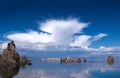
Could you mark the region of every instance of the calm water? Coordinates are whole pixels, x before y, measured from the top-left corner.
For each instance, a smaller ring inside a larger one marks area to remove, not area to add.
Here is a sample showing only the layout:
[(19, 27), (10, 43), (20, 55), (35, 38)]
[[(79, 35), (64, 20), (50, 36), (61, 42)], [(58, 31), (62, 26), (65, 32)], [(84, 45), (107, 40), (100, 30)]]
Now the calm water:
[[(106, 58), (99, 57), (100, 58), (88, 58), (87, 57), (88, 61), (87, 63), (73, 63), (65, 64), (61, 64), (58, 58), (56, 59), (40, 58), (30, 58), (33, 64), (33, 65), (20, 68), (21, 69), (17, 70), (17, 73), (12, 77), (10, 78), (120, 78), (120, 60), (119, 58), (115, 59), (115, 61), (113, 65), (110, 65), (106, 63)], [(6, 74), (8, 73), (7, 71)]]

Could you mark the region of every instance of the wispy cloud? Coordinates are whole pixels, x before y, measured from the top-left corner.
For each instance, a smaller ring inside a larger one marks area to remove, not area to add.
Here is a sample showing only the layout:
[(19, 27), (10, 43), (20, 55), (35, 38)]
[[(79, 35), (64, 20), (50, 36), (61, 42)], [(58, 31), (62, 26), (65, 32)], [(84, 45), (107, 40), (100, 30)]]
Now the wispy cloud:
[(108, 35), (106, 34), (101, 33), (95, 36), (83, 35), (81, 35), (75, 38), (73, 44), (72, 42), (71, 46), (75, 47), (73, 46), (77, 46), (83, 48), (87, 48), (94, 42)]
[(16, 33), (10, 34), (6, 36), (8, 39), (13, 40), (19, 42), (23, 42), (36, 43), (38, 42), (45, 43), (51, 42), (50, 35), (47, 34), (42, 32), (30, 30), (28, 32), (22, 33)]
[(108, 34), (101, 33), (97, 35), (95, 36), (94, 36), (92, 41), (96, 41), (106, 36), (108, 36)]

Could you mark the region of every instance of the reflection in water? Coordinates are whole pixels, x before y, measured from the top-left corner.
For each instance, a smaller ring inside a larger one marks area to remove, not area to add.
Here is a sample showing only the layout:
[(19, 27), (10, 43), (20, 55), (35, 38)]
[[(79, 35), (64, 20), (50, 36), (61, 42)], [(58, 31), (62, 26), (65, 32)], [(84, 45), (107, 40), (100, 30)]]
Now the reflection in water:
[(0, 65), (0, 76), (3, 78), (11, 78), (16, 75), (18, 74), (19, 70), (19, 66), (15, 65), (9, 65), (11, 66), (5, 65)]
[(17, 75), (19, 72), (20, 67), (25, 67), (27, 65), (23, 65), (21, 66), (13, 64), (13, 65), (0, 64), (0, 78), (2, 77), (3, 78), (13, 78), (13, 76)]
[[(103, 60), (98, 60), (102, 62), (100, 62), (99, 63), (97, 59), (93, 60), (86, 58), (87, 62), (85, 61), (87, 63), (84, 63), (85, 58), (84, 60), (83, 58), (81, 63), (75, 63), (73, 62), (68, 64), (64, 63), (62, 64), (60, 63), (60, 59), (58, 58), (47, 58), (43, 59), (37, 58), (36, 59), (32, 59), (33, 63), (33, 65), (32, 66), (28, 66), (22, 65), (23, 66), (15, 65), (9, 65), (11, 66), (5, 65), (1, 65), (0, 63), (0, 78), (119, 78), (120, 76), (120, 65), (119, 67), (120, 63), (116, 61), (118, 60), (115, 61), (113, 67), (109, 66), (109, 63), (106, 63), (105, 57), (104, 59), (104, 63)], [(22, 69), (19, 68), (23, 67), (22, 68)]]
[[(115, 61), (113, 66), (112, 67), (107, 64), (109, 63), (106, 63), (106, 59), (104, 57), (104, 63), (102, 59), (101, 61), (101, 58), (97, 60), (98, 59), (92, 60), (94, 59), (90, 60), (92, 59), (87, 59), (87, 61), (85, 64), (84, 61), (80, 63), (73, 63), (65, 64), (67, 63), (61, 64), (59, 59), (57, 58), (58, 59), (52, 58), (53, 59), (48, 58), (44, 59), (36, 58), (38, 59), (32, 59), (33, 63), (34, 64), (30, 67), (26, 67), (26, 69), (25, 70), (21, 70), (17, 76), (13, 76), (16, 78), (26, 78), (24, 77), (31, 78), (119, 78), (120, 76), (120, 67), (120, 63), (119, 63)], [(102, 62), (98, 62), (98, 60), (100, 61)], [(117, 67), (119, 68), (114, 68)], [(91, 62), (92, 61), (94, 62)]]

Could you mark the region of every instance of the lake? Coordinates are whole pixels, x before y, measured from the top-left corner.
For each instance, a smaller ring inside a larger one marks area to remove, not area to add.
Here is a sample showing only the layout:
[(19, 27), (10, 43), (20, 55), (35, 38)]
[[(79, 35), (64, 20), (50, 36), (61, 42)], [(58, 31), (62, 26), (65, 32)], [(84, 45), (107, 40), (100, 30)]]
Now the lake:
[[(32, 65), (28, 66), (29, 65), (25, 66), (24, 66), (19, 69), (18, 68), (16, 72), (15, 68), (14, 70), (16, 73), (12, 76), (8, 78), (120, 78), (120, 59), (119, 57), (115, 57), (115, 61), (114, 64), (109, 65), (106, 61), (106, 57), (90, 57), (86, 58), (87, 60), (87, 61), (85, 64), (83, 61), (80, 63), (60, 63), (60, 59), (58, 58), (40, 58), (36, 57), (32, 58), (30, 56), (29, 60), (30, 58), (32, 62)], [(6, 75), (11, 72), (4, 72), (4, 76), (5, 75)], [(0, 71), (0, 76), (3, 76), (3, 73), (1, 72)], [(13, 74), (12, 72), (11, 74)]]

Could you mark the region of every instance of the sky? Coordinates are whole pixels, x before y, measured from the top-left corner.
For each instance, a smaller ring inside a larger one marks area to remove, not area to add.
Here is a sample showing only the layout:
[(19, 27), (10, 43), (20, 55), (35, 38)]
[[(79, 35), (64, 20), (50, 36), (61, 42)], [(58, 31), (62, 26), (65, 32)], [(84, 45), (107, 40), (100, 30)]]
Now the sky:
[(120, 51), (120, 45), (119, 41), (120, 39), (119, 34), (120, 24), (119, 19), (120, 21), (120, 1), (118, 0), (0, 0), (0, 48), (1, 50), (6, 47), (6, 45), (9, 41), (14, 40), (16, 44), (18, 49), (24, 49), (28, 51), (30, 50), (37, 51), (72, 51), (76, 50), (85, 51), (89, 51), (93, 52), (93, 51), (97, 52), (106, 51)]

